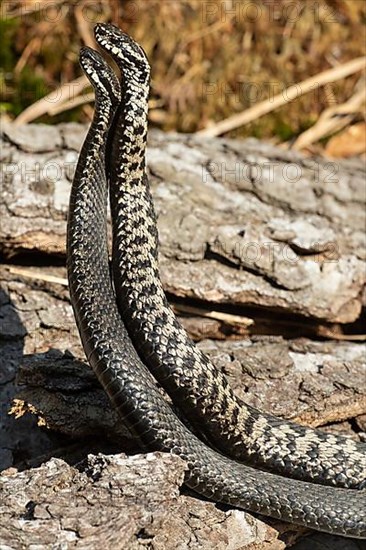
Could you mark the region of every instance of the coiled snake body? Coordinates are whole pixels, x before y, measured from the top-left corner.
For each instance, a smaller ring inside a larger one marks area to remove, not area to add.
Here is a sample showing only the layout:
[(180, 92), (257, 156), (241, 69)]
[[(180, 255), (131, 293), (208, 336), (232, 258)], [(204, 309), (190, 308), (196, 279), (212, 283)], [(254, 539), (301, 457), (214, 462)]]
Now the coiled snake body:
[(127, 43), (118, 28), (100, 24), (95, 28), (96, 40), (118, 63), (123, 74), (122, 84), (124, 98), (115, 118), (109, 159), (111, 180), (111, 205), (113, 225), (113, 272), (119, 309), (135, 347), (146, 365), (194, 426), (203, 432), (217, 448), (237, 459), (286, 476), (324, 484), (354, 488), (366, 487), (366, 445), (340, 435), (333, 435), (300, 426), (263, 413), (245, 404), (236, 397), (224, 376), (194, 344), (176, 318), (168, 303), (159, 277), (157, 232), (153, 205), (145, 169), (145, 153), (147, 130), (147, 108), (150, 68), (143, 50), (131, 40)]
[[(80, 154), (71, 194), (67, 236), (67, 265), (71, 300), (84, 349), (89, 362), (101, 383), (126, 424), (139, 438), (145, 449), (171, 452), (184, 458), (188, 465), (186, 484), (202, 495), (255, 512), (325, 531), (363, 538), (366, 534), (363, 491), (328, 487), (286, 478), (254, 469), (229, 459), (209, 448), (193, 435), (179, 420), (154, 384), (153, 377), (140, 360), (131, 342), (118, 310), (109, 271), (106, 220), (107, 186), (105, 170), (105, 151), (108, 134), (119, 99), (119, 87), (114, 75), (100, 56), (91, 49), (83, 49), (80, 55), (82, 66), (96, 90), (96, 107), (93, 121)], [(122, 33), (119, 38), (119, 47), (128, 49), (132, 41)]]

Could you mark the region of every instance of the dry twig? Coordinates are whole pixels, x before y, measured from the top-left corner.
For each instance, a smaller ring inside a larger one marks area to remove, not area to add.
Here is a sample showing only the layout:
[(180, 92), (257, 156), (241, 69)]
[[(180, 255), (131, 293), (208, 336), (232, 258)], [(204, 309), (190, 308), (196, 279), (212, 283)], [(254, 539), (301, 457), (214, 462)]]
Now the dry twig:
[(82, 91), (90, 85), (88, 80), (84, 75), (72, 81), (65, 83), (55, 90), (45, 96), (31, 105), (20, 114), (14, 121), (15, 126), (28, 123), (36, 119), (45, 114), (49, 114), (51, 110), (55, 108), (56, 104), (60, 105), (71, 100), (76, 98)]
[(324, 86), (327, 83), (339, 80), (366, 68), (366, 57), (359, 57), (351, 61), (322, 72), (299, 83), (286, 88), (283, 92), (273, 97), (263, 101), (240, 113), (232, 116), (212, 126), (199, 131), (197, 135), (208, 137), (215, 137), (247, 124), (276, 109), (311, 91), (320, 86)]
[(352, 122), (356, 113), (358, 113), (361, 106), (365, 101), (365, 91), (362, 89), (354, 94), (350, 99), (341, 105), (326, 109), (321, 115), (316, 123), (312, 127), (305, 131), (300, 135), (292, 146), (293, 149), (300, 150), (323, 138), (328, 136), (333, 133), (342, 129)]

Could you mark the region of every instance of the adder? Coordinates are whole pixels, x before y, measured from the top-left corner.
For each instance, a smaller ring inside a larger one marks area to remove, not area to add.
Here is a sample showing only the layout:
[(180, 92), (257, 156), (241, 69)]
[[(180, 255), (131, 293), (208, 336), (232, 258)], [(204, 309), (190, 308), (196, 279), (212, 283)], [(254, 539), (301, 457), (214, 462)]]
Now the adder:
[(285, 421), (260, 411), (246, 404), (235, 395), (225, 377), (195, 345), (177, 319), (167, 301), (159, 275), (158, 254), (158, 238), (155, 213), (145, 166), (145, 157), (150, 66), (142, 48), (113, 25), (99, 24), (95, 28), (95, 36), (99, 45), (112, 56), (121, 69), (123, 98), (115, 116), (109, 136), (109, 149), (107, 159), (110, 172), (110, 194), (113, 230), (113, 273), (119, 310), (132, 340), (142, 360), (196, 429), (202, 432), (214, 447), (236, 459), (285, 476), (323, 484), (361, 489), (366, 486), (366, 443), (357, 442), (345, 436), (326, 433)]
[(81, 151), (72, 187), (67, 232), (67, 266), (71, 301), (83, 346), (89, 362), (105, 390), (129, 429), (136, 434), (144, 449), (165, 451), (181, 456), (187, 463), (186, 484), (200, 494), (213, 499), (266, 515), (321, 530), (353, 537), (366, 538), (365, 500), (363, 491), (329, 487), (286, 478), (238, 463), (207, 447), (182, 424), (156, 386), (151, 374), (141, 361), (129, 337), (119, 312), (109, 269), (106, 211), (107, 202), (106, 151), (107, 138), (120, 96), (119, 87), (113, 73), (99, 55), (87, 47), (80, 52), (81, 64), (96, 91), (96, 105), (94, 118)]

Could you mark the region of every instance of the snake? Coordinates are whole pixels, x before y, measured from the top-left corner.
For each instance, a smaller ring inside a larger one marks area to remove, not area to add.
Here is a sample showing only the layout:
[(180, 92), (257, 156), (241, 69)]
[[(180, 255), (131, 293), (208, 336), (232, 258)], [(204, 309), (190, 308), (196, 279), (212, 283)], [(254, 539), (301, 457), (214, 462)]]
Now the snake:
[(94, 29), (96, 41), (116, 62), (122, 73), (121, 83), (123, 100), (117, 110), (109, 136), (108, 160), (113, 234), (113, 277), (119, 311), (134, 345), (144, 363), (195, 428), (217, 449), (235, 459), (284, 476), (320, 484), (356, 489), (366, 488), (366, 444), (340, 434), (331, 434), (293, 423), (262, 412), (239, 399), (234, 393), (224, 375), (194, 343), (176, 317), (167, 300), (159, 274), (158, 251), (158, 236), (155, 211), (146, 170), (145, 154), (147, 134), (147, 118), (150, 72), (150, 66), (142, 47), (113, 25), (99, 23)]
[(350, 537), (366, 538), (366, 524), (362, 492), (343, 488), (325, 486), (287, 478), (240, 463), (207, 446), (182, 423), (156, 384), (154, 377), (141, 360), (130, 338), (119, 311), (109, 263), (107, 216), (109, 167), (106, 158), (108, 136), (120, 98), (120, 88), (113, 72), (99, 53), (86, 47), (80, 50), (80, 64), (95, 91), (95, 107), (93, 119), (80, 152), (71, 190), (67, 226), (67, 271), (71, 304), (85, 355), (98, 380), (127, 427), (138, 439), (143, 450), (167, 452), (180, 457), (186, 462), (185, 484), (198, 494), (213, 500), (271, 517), (323, 531)]

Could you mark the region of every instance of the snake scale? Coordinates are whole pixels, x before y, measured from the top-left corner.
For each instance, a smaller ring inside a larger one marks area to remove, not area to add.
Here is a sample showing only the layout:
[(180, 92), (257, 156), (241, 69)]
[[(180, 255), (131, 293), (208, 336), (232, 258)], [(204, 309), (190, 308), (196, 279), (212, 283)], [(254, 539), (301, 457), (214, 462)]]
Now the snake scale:
[(158, 256), (158, 241), (154, 209), (145, 168), (145, 154), (147, 131), (147, 111), (150, 71), (149, 63), (141, 47), (131, 40), (126, 44), (125, 36), (116, 27), (100, 24), (95, 29), (96, 38), (100, 46), (112, 55), (122, 72), (123, 101), (117, 112), (113, 126), (109, 157), (113, 235), (113, 272), (119, 309), (133, 343), (143, 361), (195, 428), (203, 432), (214, 446), (234, 458), (286, 476), (313, 482), (351, 488), (362, 488), (366, 486), (366, 443), (356, 442), (344, 436), (328, 434), (291, 423), (263, 413), (247, 405), (236, 397), (225, 377), (194, 344), (176, 318), (168, 303), (159, 277)]
[[(119, 312), (109, 269), (106, 212), (107, 208), (106, 145), (113, 118), (120, 99), (120, 90), (114, 74), (98, 53), (85, 47), (80, 53), (81, 66), (95, 89), (96, 99), (95, 114), (80, 154), (71, 192), (67, 233), (67, 266), (71, 301), (86, 356), (97, 377), (127, 426), (139, 439), (144, 449), (169, 452), (181, 456), (188, 464), (185, 483), (201, 495), (248, 510), (328, 532), (366, 539), (365, 503), (363, 491), (330, 487), (282, 477), (265, 471), (261, 471), (227, 458), (204, 444), (185, 427), (156, 387), (153, 376), (141, 361), (131, 341)], [(128, 50), (131, 43), (128, 37), (122, 34), (119, 38), (119, 48)]]

